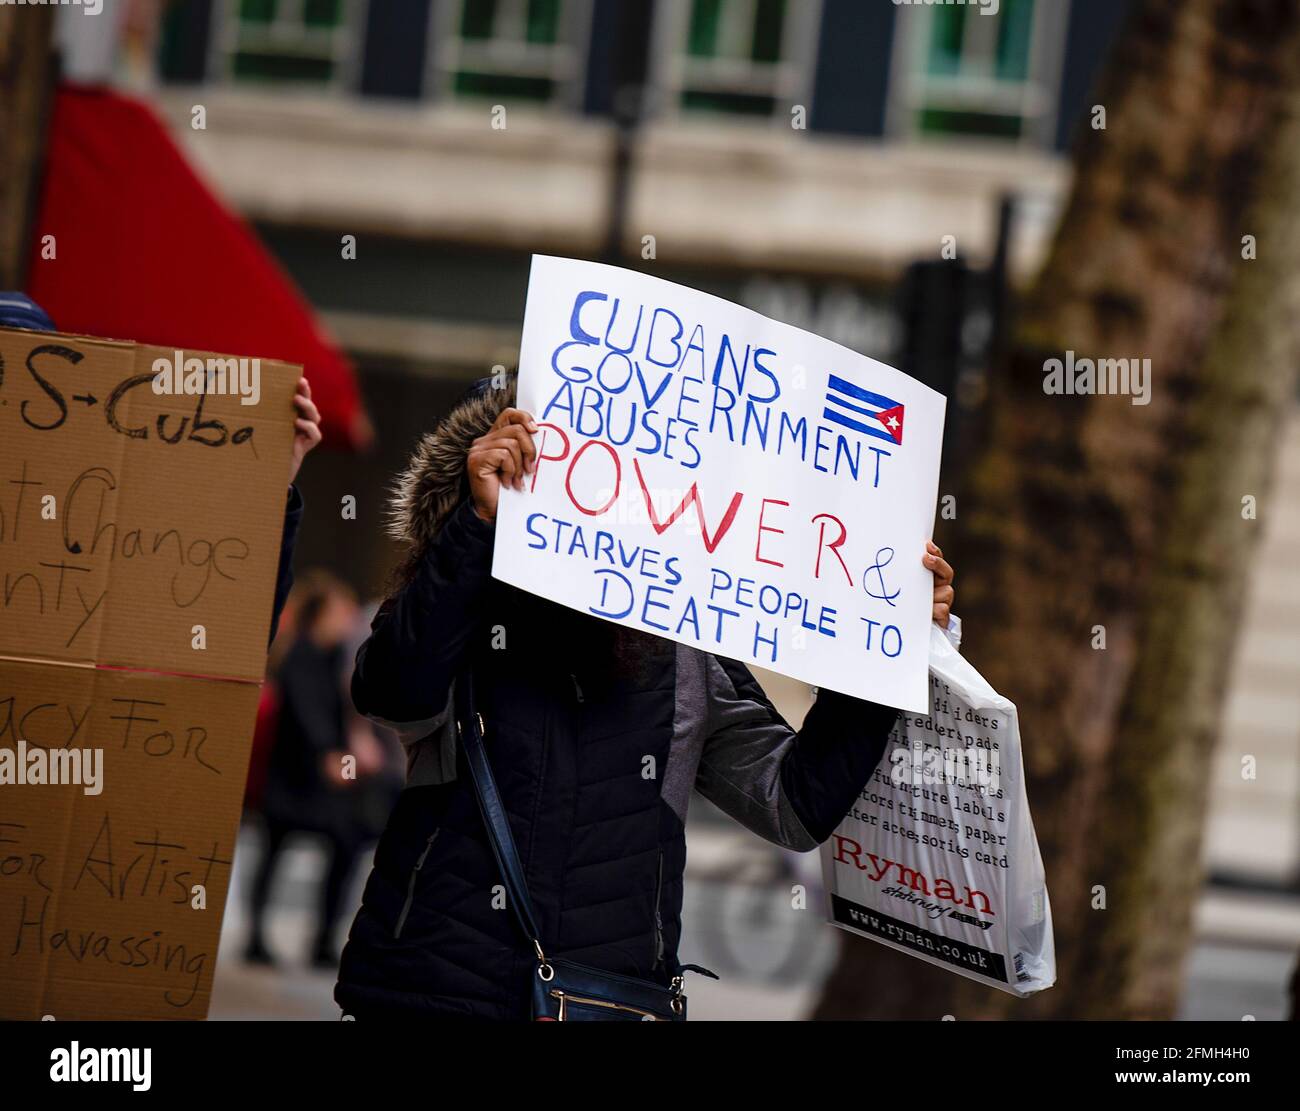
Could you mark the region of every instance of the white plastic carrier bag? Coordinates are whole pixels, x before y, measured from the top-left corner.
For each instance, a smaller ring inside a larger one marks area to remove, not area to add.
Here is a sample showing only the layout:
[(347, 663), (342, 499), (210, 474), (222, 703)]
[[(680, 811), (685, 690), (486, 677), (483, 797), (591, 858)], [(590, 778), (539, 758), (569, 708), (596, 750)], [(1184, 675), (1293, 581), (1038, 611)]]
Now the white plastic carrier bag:
[(1025, 793), (1017, 711), (957, 651), (945, 633), (932, 624), (930, 653), (931, 715), (901, 712), (881, 761), (851, 811), (820, 850), (830, 923), (1004, 991), (1024, 996), (1050, 987), (1056, 979), (1051, 915), (1042, 862)]

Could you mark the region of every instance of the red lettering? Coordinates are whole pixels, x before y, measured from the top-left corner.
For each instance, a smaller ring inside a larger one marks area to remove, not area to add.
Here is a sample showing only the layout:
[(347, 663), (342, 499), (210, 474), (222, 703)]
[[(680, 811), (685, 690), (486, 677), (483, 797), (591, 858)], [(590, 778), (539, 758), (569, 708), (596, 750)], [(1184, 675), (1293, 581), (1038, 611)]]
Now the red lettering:
[(764, 525), (764, 512), (768, 504), (776, 504), (788, 507), (790, 503), (786, 501), (773, 499), (763, 499), (760, 509), (755, 552), (755, 560), (761, 562), (780, 567), (785, 565), (779, 561), (764, 558), (761, 554), (761, 541), (763, 532), (771, 532), (784, 535), (784, 530)]
[[(860, 870), (865, 870), (865, 866), (860, 862), (861, 845), (849, 838), (834, 833), (833, 838), (835, 845), (835, 852), (834, 861), (838, 863), (848, 863), (851, 856), (853, 865)], [(852, 851), (848, 850), (847, 846), (852, 846)]]
[[(589, 440), (580, 447), (572, 459), (566, 478), (565, 488), (571, 503), (582, 513), (593, 516), (602, 514), (610, 508), (618, 497), (621, 481), (621, 462), (617, 451), (609, 444), (599, 440)], [(573, 474), (578, 463), (588, 449), (596, 446), (604, 448), (613, 459), (615, 468), (613, 492), (606, 502), (599, 509), (590, 509), (582, 505), (575, 496), (572, 487)]]
[(873, 853), (867, 853), (877, 870), (876, 874), (872, 878), (873, 882), (879, 881), (894, 864), (893, 860), (885, 859), (883, 866), (879, 857)]
[[(836, 558), (845, 574), (850, 586), (854, 586), (854, 581), (838, 550), (847, 537), (847, 529), (839, 519), (828, 513), (818, 514), (810, 519), (814, 522), (822, 521), (819, 528), (818, 550), (815, 565), (815, 577), (819, 579), (822, 554), (823, 548), (830, 551)], [(827, 527), (826, 520), (833, 521), (839, 526), (839, 537), (830, 544), (824, 544)]]
[(657, 535), (661, 535), (683, 514), (689, 505), (694, 504), (705, 548), (709, 553), (713, 553), (733, 522), (743, 498), (743, 492), (735, 493), (714, 535), (710, 538), (697, 484), (693, 483), (684, 498), (664, 522), (660, 522), (656, 516), (651, 497), (638, 461), (634, 459), (634, 467), (643, 496), (650, 522)]
[[(543, 429), (529, 489), (530, 492), (534, 491), (543, 460), (560, 461), (568, 456), (570, 445), (568, 437), (564, 430), (557, 425), (550, 423), (543, 423), (538, 426)], [(549, 430), (554, 430), (559, 436), (563, 443), (563, 451), (558, 455), (547, 455), (545, 451), (547, 441), (549, 437)]]

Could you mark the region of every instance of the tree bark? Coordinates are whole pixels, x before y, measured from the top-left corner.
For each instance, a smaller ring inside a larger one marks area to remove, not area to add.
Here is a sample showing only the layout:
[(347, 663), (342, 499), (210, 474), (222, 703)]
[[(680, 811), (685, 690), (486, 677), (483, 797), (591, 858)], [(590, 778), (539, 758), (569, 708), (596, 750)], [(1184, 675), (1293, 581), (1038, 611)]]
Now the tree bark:
[[(1295, 390), (1297, 276), (1294, 201), (1300, 181), (1300, 12), (1293, 0), (1153, 0), (1138, 6), (1113, 55), (1097, 99), (1108, 110), (1106, 130), (1086, 129), (1075, 150), (1075, 181), (1049, 256), (1024, 306), (1007, 362), (994, 377), (979, 457), (968, 472), (950, 534), (938, 537), (965, 578), (957, 584), (968, 658), (1020, 711), (1029, 799), (1045, 861), (1057, 940), (1058, 982), (1054, 988), (1022, 1001), (847, 934), (814, 1018), (1170, 1017), (1176, 1009), (1197, 889), (1209, 767), (1244, 582), (1259, 522), (1243, 517), (1242, 498), (1252, 495), (1263, 518), (1282, 415)], [(1137, 406), (1124, 396), (1048, 396), (1044, 391), (1044, 361), (1070, 349), (1080, 358), (1151, 359), (1151, 403)], [(1256, 237), (1258, 258), (1243, 258), (1244, 235)], [(1105, 649), (1092, 648), (1096, 627), (1104, 627)]]
[(30, 245), (28, 241), (40, 162), (43, 157), (45, 120), (48, 104), (53, 61), (50, 47), (54, 13), (51, 7), (27, 7), (0, 5), (0, 131), (5, 157), (4, 173), (0, 176), (0, 289), (21, 289)]

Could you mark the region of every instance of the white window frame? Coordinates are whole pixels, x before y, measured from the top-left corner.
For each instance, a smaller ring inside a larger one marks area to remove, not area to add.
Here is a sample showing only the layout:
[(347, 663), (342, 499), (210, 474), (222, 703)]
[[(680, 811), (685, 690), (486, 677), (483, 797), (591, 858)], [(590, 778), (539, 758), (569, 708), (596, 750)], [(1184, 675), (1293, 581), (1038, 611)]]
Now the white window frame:
[[(955, 142), (1047, 148), (1054, 147), (1071, 0), (1034, 0), (1027, 75), (1020, 83), (1003, 82), (993, 78), (958, 76), (948, 79), (930, 77), (925, 71), (935, 6), (917, 4), (899, 5), (896, 14), (886, 126), (890, 137), (920, 143)], [(923, 132), (916, 122), (917, 113), (924, 107), (946, 108), (958, 111), (987, 112), (1020, 117), (1023, 123), (1020, 135), (1014, 138), (958, 133)], [(1000, 18), (981, 15), (979, 6), (971, 2), (967, 27), (981, 37), (995, 34)]]
[[(455, 92), (455, 73), (468, 68), (507, 76), (521, 74), (551, 78), (558, 92), (548, 102), (529, 99), (507, 100), (510, 106), (542, 112), (580, 110), (584, 102), (591, 37), (593, 0), (562, 0), (558, 43), (544, 46), (524, 42), (521, 32), (516, 39), (465, 40), (459, 36), (464, 0), (435, 0), (435, 25), (430, 52), (426, 58), (423, 95), (445, 103), (462, 105), (486, 103), (490, 97), (471, 97)], [(513, 18), (516, 29), (522, 32), (526, 15), (527, 0), (498, 0)], [(538, 54), (538, 60), (529, 69), (518, 68), (530, 52)], [(552, 56), (543, 60), (543, 52)]]
[[(650, 69), (656, 115), (665, 120), (722, 121), (737, 125), (789, 128), (791, 109), (800, 104), (811, 114), (823, 0), (789, 0), (783, 30), (781, 60), (761, 69), (771, 69), (772, 81), (759, 81), (756, 63), (734, 58), (694, 59), (686, 52), (691, 0), (657, 0)], [(681, 97), (687, 89), (705, 87), (689, 79), (691, 69), (714, 69), (720, 77), (717, 91), (773, 96), (774, 107), (770, 117), (723, 111), (714, 113), (684, 108)], [(730, 18), (724, 17), (722, 37), (737, 45), (753, 28), (757, 0), (725, 0)], [(726, 81), (733, 72), (738, 80)]]
[(335, 65), (328, 81), (260, 80), (238, 76), (233, 71), (232, 59), (237, 52), (249, 50), (247, 29), (256, 26), (239, 20), (239, 0), (218, 0), (212, 6), (207, 73), (211, 82), (224, 85), (263, 90), (314, 90), (340, 94), (353, 92), (359, 84), (369, 0), (341, 0), (343, 14), (338, 26), (329, 30), (309, 29), (301, 19), (306, 0), (278, 0), (276, 15), (265, 31), (264, 40), (268, 48), (300, 46), (307, 37), (328, 41), (329, 50), (313, 53), (312, 57), (329, 57)]

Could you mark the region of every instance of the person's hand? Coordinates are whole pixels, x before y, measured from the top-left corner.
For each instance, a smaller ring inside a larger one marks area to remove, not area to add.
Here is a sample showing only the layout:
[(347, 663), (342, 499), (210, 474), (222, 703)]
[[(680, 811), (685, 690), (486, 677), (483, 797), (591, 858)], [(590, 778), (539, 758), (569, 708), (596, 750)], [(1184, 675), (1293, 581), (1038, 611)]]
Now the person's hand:
[(496, 516), (500, 489), (503, 483), (517, 489), (523, 489), (525, 476), (534, 470), (536, 459), (536, 448), (531, 437), (539, 428), (530, 413), (514, 408), (507, 408), (500, 415), (486, 434), (473, 441), (467, 455), (467, 469), (473, 506), (476, 513), (484, 521), (493, 522)]
[(955, 595), (952, 583), (954, 575), (953, 569), (943, 558), (942, 551), (931, 541), (927, 541), (927, 553), (923, 558), (923, 563), (934, 575), (933, 610), (933, 621), (941, 627), (947, 629)]
[(295, 436), (293, 442), (289, 483), (293, 483), (298, 473), (306, 454), (321, 442), (322, 436), (319, 424), (321, 418), (318, 410), (311, 398), (311, 388), (305, 376), (299, 380), (293, 401), (298, 413), (295, 422)]

